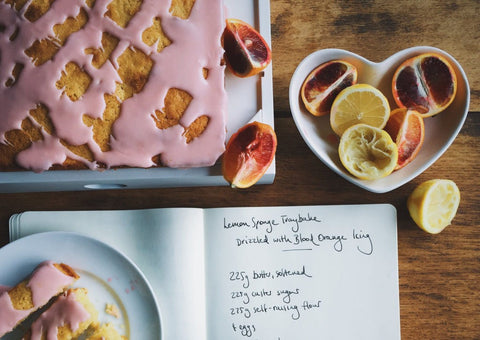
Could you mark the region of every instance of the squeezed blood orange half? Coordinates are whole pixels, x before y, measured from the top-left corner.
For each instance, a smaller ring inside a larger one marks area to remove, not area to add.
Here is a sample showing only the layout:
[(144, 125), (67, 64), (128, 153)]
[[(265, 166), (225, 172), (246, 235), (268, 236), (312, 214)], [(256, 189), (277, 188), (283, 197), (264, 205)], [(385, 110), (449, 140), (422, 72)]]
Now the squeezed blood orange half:
[(457, 88), (457, 82), (456, 75), (451, 65), (447, 59), (439, 54), (433, 53), (426, 53), (411, 58), (405, 61), (399, 66), (394, 74), (392, 82), (392, 90), (394, 99), (398, 106), (416, 110), (424, 117), (428, 117), (438, 114), (450, 105), (455, 96)]
[(385, 129), (396, 143), (398, 150), (398, 158), (395, 170), (402, 168), (413, 160), (417, 155), (423, 144), (425, 133), (424, 124), (422, 116), (416, 111), (403, 108), (399, 108), (392, 111), (385, 127)]
[(316, 116), (322, 116), (329, 113), (333, 102), (336, 97), (343, 89), (356, 83), (357, 79), (357, 71), (356, 67), (346, 61), (338, 60), (334, 60), (322, 64), (315, 68), (306, 78), (301, 89), (301, 98), (307, 110), (312, 114)]
[(255, 75), (264, 70), (271, 61), (272, 57), (270, 48), (265, 40), (256, 29), (244, 21), (237, 19), (227, 19), (225, 29), (222, 38), (222, 42), (225, 52), (224, 56), (227, 66), (236, 76), (243, 77), (247, 77)]
[(270, 125), (258, 122), (254, 122), (244, 126), (231, 136), (222, 159), (222, 172), (225, 179), (235, 188), (248, 188), (257, 182), (264, 174), (274, 159), (277, 145), (277, 138), (273, 129)]

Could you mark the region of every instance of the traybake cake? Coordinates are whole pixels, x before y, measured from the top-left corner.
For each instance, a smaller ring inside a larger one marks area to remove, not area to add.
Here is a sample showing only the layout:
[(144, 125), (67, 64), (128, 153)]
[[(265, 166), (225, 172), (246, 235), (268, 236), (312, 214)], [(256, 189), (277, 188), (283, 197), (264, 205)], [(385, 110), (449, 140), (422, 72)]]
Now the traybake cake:
[(226, 92), (224, 86), (223, 50), (221, 46), (221, 36), (225, 25), (223, 0), (0, 0), (0, 171), (27, 169), (38, 172), (50, 169), (99, 169), (123, 167), (189, 167), (213, 165), (224, 150), (226, 130)]

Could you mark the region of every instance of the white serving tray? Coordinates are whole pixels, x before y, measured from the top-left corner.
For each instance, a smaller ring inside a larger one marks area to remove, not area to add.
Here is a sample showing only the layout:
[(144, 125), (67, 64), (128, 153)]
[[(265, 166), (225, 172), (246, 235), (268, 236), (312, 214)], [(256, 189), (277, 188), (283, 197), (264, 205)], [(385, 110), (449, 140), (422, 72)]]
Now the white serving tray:
[[(52, 191), (78, 191), (82, 190), (177, 187), (228, 185), (221, 174), (221, 165), (218, 161), (215, 166), (211, 167), (182, 169), (162, 168), (142, 169), (134, 168), (99, 171), (79, 170), (60, 170), (35, 173), (29, 171), (9, 172), (0, 173), (0, 193)], [(236, 130), (250, 121), (256, 120), (274, 126), (272, 67), (270, 64), (261, 75), (248, 78), (237, 78), (227, 71), (225, 80), (228, 98), (227, 141)], [(237, 18), (249, 23), (258, 30), (271, 47), (270, 8), (270, 0), (225, 0), (227, 18)], [(271, 184), (275, 176), (275, 160), (265, 174), (257, 184)]]

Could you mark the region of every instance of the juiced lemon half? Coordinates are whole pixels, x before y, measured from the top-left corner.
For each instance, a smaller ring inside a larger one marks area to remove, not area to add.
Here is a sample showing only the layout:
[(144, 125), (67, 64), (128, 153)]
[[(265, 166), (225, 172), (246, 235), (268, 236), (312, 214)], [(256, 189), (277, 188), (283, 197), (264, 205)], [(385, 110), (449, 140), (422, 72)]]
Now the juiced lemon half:
[(364, 124), (357, 124), (347, 129), (342, 135), (339, 144), (339, 155), (341, 162), (348, 171), (357, 178), (368, 180), (378, 179), (387, 176), (395, 169), (398, 158), (398, 149), (395, 143), (387, 132), (378, 128)]
[(416, 187), (407, 200), (407, 207), (412, 218), (419, 227), (429, 233), (435, 234), (439, 233), (449, 225), (455, 216), (460, 202), (460, 193), (458, 187), (453, 181), (445, 179), (433, 179), (422, 183)]

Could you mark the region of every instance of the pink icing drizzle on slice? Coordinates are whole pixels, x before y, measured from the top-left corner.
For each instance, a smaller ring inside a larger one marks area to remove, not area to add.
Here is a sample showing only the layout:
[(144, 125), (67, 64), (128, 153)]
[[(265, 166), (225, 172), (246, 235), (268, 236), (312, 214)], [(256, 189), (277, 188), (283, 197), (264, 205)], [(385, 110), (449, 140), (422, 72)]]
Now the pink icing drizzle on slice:
[(64, 274), (55, 267), (53, 261), (45, 261), (37, 267), (30, 277), (27, 286), (32, 290), (32, 300), (34, 307), (27, 310), (16, 310), (13, 305), (7, 290), (0, 294), (0, 337), (11, 330), (31, 313), (47, 303), (51, 298), (61, 292), (63, 288), (71, 284), (76, 280), (72, 277)]
[[(39, 102), (47, 107), (58, 137), (52, 137), (43, 132), (44, 140), (36, 142), (17, 157), (17, 162), (23, 167), (37, 171), (47, 170), (52, 164), (60, 164), (68, 157), (82, 161), (92, 169), (97, 167), (97, 162), (103, 163), (108, 167), (118, 166), (149, 167), (154, 165), (152, 157), (159, 154), (164, 165), (171, 167), (209, 166), (214, 164), (224, 150), (226, 117), (226, 92), (224, 86), (224, 68), (221, 64), (223, 50), (220, 43), (224, 25), (224, 8), (221, 0), (197, 0), (188, 19), (183, 20), (169, 14), (170, 1), (144, 0), (140, 8), (124, 30), (105, 16), (109, 0), (97, 0), (93, 9), (88, 8), (82, 0), (56, 0), (49, 11), (33, 24), (15, 12), (6, 4), (0, 1), (0, 21), (7, 27), (0, 35), (0, 101), (2, 105), (0, 124), (0, 141), (5, 142), (5, 132), (14, 129), (19, 129), (22, 121)], [(148, 80), (141, 92), (123, 102), (119, 119), (115, 122), (110, 140), (111, 150), (103, 153), (93, 139), (92, 128), (83, 124), (82, 118), (84, 114), (100, 119), (105, 108), (104, 94), (113, 94), (117, 83), (121, 81), (116, 71), (117, 59), (125, 49), (134, 47), (142, 51), (152, 59), (154, 64)], [(51, 61), (36, 68), (23, 52), (36, 41), (54, 35), (52, 29), (53, 25), (64, 22), (67, 17), (76, 17), (82, 8), (87, 12), (89, 20), (82, 30), (72, 34)], [(165, 96), (169, 88), (179, 88), (189, 93), (193, 99), (178, 125), (162, 130), (157, 128), (151, 114), (163, 108)], [(93, 79), (86, 93), (74, 103), (55, 86), (66, 64), (72, 61), (83, 68)], [(107, 32), (121, 39), (110, 59), (98, 70), (91, 65), (91, 56), (84, 53), (87, 48), (101, 48), (102, 32)], [(144, 30), (151, 26), (155, 17), (161, 18), (162, 29), (173, 43), (160, 52), (156, 52), (156, 44), (150, 47), (143, 43), (141, 35)], [(187, 145), (183, 132), (197, 118), (204, 115), (209, 116), (209, 123), (204, 132)], [(79, 158), (60, 143), (60, 138), (73, 145), (88, 144), (96, 161), (92, 162)], [(13, 87), (6, 87), (5, 83), (16, 63), (24, 64), (24, 69)], [(18, 26), (18, 37), (12, 41), (8, 39)], [(206, 81), (202, 75), (203, 67), (209, 70)]]
[(14, 309), (13, 305), (7, 292), (2, 292), (0, 295), (0, 337), (10, 331), (16, 326), (18, 322), (24, 319), (29, 315), (30, 311), (18, 310)]
[(46, 311), (32, 324), (31, 331), (31, 340), (42, 340), (42, 334), (45, 335), (47, 340), (57, 340), (58, 328), (67, 324), (74, 333), (79, 327), (80, 323), (86, 321), (91, 316), (81, 303), (76, 300), (74, 291), (70, 291), (65, 294), (61, 295), (50, 308)]
[(72, 277), (63, 273), (55, 267), (53, 261), (46, 261), (35, 270), (30, 279), (27, 285), (32, 290), (32, 298), (34, 306), (41, 306), (48, 302), (50, 299), (61, 291), (63, 287), (66, 287), (75, 282), (75, 278)]

